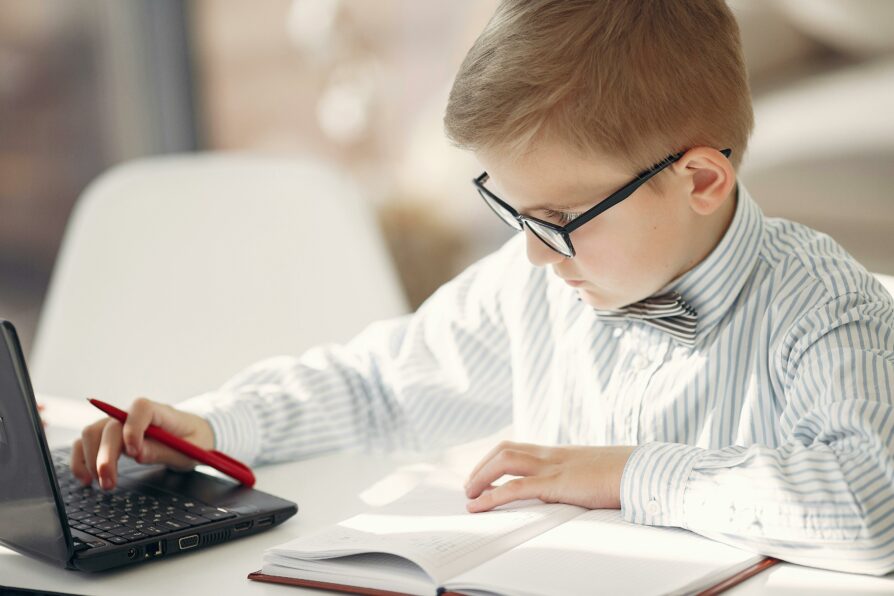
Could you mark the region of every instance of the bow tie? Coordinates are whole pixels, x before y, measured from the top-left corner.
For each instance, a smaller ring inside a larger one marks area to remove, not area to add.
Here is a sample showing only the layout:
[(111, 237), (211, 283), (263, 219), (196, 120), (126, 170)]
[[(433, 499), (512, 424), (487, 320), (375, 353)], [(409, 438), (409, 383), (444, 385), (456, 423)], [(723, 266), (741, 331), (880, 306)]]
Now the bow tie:
[(694, 345), (696, 336), (697, 316), (695, 309), (691, 306), (675, 291), (658, 296), (650, 297), (616, 310), (593, 309), (601, 319), (609, 321), (621, 321), (625, 319), (631, 319), (640, 320), (645, 324), (652, 326), (668, 333), (689, 347)]

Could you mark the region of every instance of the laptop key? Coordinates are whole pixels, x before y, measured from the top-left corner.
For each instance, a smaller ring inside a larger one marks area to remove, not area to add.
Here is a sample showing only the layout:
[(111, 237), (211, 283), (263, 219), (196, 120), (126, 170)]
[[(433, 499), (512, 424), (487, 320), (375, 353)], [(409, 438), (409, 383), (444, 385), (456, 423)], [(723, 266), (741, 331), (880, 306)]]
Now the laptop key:
[(95, 525), (95, 527), (101, 530), (108, 531), (112, 530), (121, 526), (111, 521), (106, 521)]
[(211, 511), (204, 511), (201, 515), (211, 520), (221, 520), (236, 517), (235, 513), (228, 512), (224, 510), (208, 508)]
[(141, 539), (147, 537), (147, 534), (139, 531), (132, 531), (128, 534), (120, 535), (119, 537), (124, 539), (125, 541), (129, 542)]
[(170, 530), (177, 530), (187, 528), (187, 524), (171, 519), (167, 519), (162, 521), (159, 525), (159, 527), (166, 528)]
[(187, 524), (191, 526), (195, 526), (211, 522), (210, 519), (202, 516), (190, 513), (182, 513), (178, 512), (178, 513), (173, 514), (172, 518)]
[(97, 538), (106, 539), (106, 540), (114, 536), (114, 535), (109, 532), (104, 532), (96, 535)]
[(148, 535), (153, 536), (165, 533), (167, 531), (158, 528), (152, 525), (146, 525), (140, 530)]
[(114, 535), (106, 539), (107, 541), (112, 543), (115, 544), (123, 544), (127, 542), (128, 541), (120, 536), (116, 536)]
[(73, 547), (75, 552), (79, 552), (90, 548), (89, 545), (77, 538), (73, 538)]

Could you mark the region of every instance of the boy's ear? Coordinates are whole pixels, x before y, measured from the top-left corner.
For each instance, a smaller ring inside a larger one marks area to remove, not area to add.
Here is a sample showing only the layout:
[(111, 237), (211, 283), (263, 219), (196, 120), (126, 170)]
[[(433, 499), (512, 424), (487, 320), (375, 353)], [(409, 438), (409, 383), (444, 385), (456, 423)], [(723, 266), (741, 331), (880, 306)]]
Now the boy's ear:
[(675, 173), (684, 177), (690, 205), (695, 212), (701, 215), (708, 215), (720, 207), (730, 194), (736, 183), (734, 168), (725, 155), (718, 150), (710, 147), (696, 147), (687, 151), (673, 166)]

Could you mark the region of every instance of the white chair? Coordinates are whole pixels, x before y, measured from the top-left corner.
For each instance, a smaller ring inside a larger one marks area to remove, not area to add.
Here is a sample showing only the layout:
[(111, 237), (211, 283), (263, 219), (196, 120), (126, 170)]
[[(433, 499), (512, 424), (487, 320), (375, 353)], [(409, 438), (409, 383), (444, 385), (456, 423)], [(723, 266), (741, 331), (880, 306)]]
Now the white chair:
[(892, 276), (881, 274), (874, 274), (881, 282), (884, 287), (894, 296), (894, 276)]
[(113, 168), (90, 186), (78, 202), (68, 226), (38, 326), (31, 359), (31, 370), (37, 392), (81, 399), (87, 395), (127, 405), (138, 395), (169, 403), (215, 388), (246, 365), (270, 356), (298, 353), (323, 342), (348, 340), (370, 322), (407, 313), (407, 304), (370, 205), (345, 173), (323, 162), (301, 158), (274, 158), (240, 154), (193, 154), (140, 160)]

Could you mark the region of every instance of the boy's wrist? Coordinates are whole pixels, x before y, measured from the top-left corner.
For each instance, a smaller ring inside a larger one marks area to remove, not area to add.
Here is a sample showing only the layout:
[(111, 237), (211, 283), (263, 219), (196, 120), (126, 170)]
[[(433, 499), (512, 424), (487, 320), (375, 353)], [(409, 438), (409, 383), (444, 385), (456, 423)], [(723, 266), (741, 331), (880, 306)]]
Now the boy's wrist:
[(208, 438), (214, 449), (223, 453), (249, 466), (253, 465), (261, 451), (261, 439), (259, 435), (257, 418), (250, 400), (246, 396), (223, 391), (215, 391), (195, 396), (183, 402), (176, 404), (176, 408), (200, 417), (207, 426)]
[(206, 450), (216, 450), (216, 437), (213, 428), (210, 423), (205, 417), (189, 412), (185, 412), (195, 418), (196, 426), (196, 438), (195, 443), (200, 447)]
[(706, 450), (685, 444), (661, 442), (650, 442), (638, 446), (630, 455), (623, 471), (620, 490), (622, 516), (626, 521), (649, 525), (686, 527), (683, 512), (683, 496), (692, 468)]

